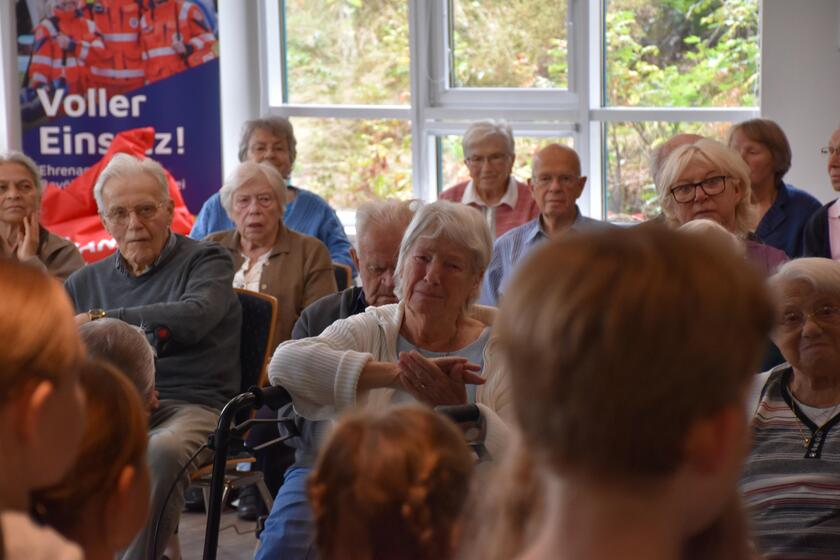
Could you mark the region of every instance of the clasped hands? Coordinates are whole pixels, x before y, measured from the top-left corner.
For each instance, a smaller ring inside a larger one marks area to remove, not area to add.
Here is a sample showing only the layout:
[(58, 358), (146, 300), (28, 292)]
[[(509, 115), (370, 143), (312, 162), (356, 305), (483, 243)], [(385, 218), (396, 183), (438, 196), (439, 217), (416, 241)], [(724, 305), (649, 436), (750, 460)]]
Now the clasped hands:
[(416, 351), (401, 352), (397, 365), (400, 370), (395, 381), (395, 386), (404, 390), (418, 400), (433, 406), (444, 405), (458, 405), (467, 403), (466, 384), (482, 385), (486, 380), (477, 374), (481, 367), (461, 357), (426, 358)]
[(37, 256), (40, 242), (39, 221), (38, 212), (34, 212), (23, 219), (23, 223), (20, 227), (14, 226), (0, 227), (0, 256), (13, 257), (18, 260), (23, 261)]

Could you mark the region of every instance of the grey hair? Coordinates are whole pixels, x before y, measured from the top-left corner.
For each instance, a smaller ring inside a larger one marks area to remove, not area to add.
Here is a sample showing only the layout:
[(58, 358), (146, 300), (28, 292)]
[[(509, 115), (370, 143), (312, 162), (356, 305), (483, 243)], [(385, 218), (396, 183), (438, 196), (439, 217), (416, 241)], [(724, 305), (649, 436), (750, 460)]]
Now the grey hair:
[(465, 158), (475, 145), (493, 136), (500, 136), (504, 138), (506, 142), (509, 155), (515, 155), (515, 143), (511, 127), (505, 120), (482, 120), (472, 123), (466, 130), (462, 139), (462, 147)]
[(356, 212), (356, 241), (357, 247), (361, 238), (365, 236), (370, 228), (379, 227), (395, 228), (404, 233), (419, 207), (423, 204), (420, 200), (413, 200), (404, 201), (391, 198), (366, 202), (360, 205)]
[(42, 181), (37, 164), (30, 157), (19, 151), (12, 150), (0, 153), (0, 164), (13, 163), (17, 163), (24, 166), (28, 171), (32, 177), (37, 193), (39, 200), (42, 193)]
[[(400, 300), (404, 297), (403, 272), (411, 251), (418, 240), (444, 238), (463, 246), (469, 257), (468, 261), (472, 274), (482, 277), (492, 255), (493, 239), (488, 226), (481, 213), (470, 206), (445, 200), (439, 200), (423, 206), (416, 212), (403, 237), (394, 276), (395, 284), (395, 293)], [(465, 308), (469, 308), (478, 296), (477, 289), (465, 304)]]
[(277, 199), (281, 214), (285, 208), (286, 200), (286, 183), (284, 179), (274, 166), (266, 162), (251, 162), (247, 161), (237, 165), (228, 176), (220, 190), (220, 201), (227, 214), (231, 215), (232, 206), (231, 201), (234, 193), (246, 183), (262, 175), (271, 187)]
[(818, 257), (806, 257), (792, 260), (782, 265), (778, 270), (767, 282), (778, 300), (783, 287), (793, 282), (803, 282), (810, 286), (815, 292), (829, 294), (840, 298), (840, 262), (831, 259)]
[(170, 201), (169, 187), (164, 169), (157, 161), (149, 158), (138, 158), (126, 153), (115, 154), (98, 177), (94, 186), (94, 196), (99, 213), (103, 214), (106, 210), (104, 206), (103, 193), (104, 186), (111, 180), (143, 173), (150, 175), (159, 187), (162, 202)]
[(144, 402), (150, 399), (155, 386), (155, 354), (142, 329), (114, 318), (104, 318), (86, 323), (79, 327), (79, 333), (91, 357), (104, 359), (119, 368), (137, 388)]
[(718, 223), (711, 219), (701, 218), (686, 223), (679, 227), (679, 230), (690, 235), (713, 239), (720, 242), (723, 246), (730, 247), (737, 255), (745, 256), (745, 247), (741, 240), (735, 235)]
[(737, 152), (714, 140), (703, 138), (691, 144), (679, 146), (668, 156), (660, 173), (656, 179), (657, 193), (662, 210), (668, 224), (675, 228), (680, 225), (676, 217), (675, 208), (676, 202), (671, 195), (670, 189), (679, 176), (697, 160), (705, 160), (717, 167), (732, 180), (736, 182), (740, 190), (741, 196), (735, 208), (736, 234), (743, 237), (753, 229), (756, 219), (756, 212), (751, 200), (750, 169)]
[(293, 126), (288, 118), (276, 116), (271, 116), (249, 120), (244, 123), (240, 137), (239, 156), (240, 163), (246, 161), (250, 139), (255, 130), (262, 129), (267, 131), (279, 138), (286, 138), (289, 151), (290, 161), (293, 165), (297, 156), (296, 145), (296, 140)]

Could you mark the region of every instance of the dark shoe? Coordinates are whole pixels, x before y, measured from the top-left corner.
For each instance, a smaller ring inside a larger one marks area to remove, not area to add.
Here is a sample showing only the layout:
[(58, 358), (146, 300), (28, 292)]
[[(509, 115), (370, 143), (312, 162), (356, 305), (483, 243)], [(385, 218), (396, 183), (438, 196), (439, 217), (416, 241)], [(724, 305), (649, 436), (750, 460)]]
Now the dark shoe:
[(241, 490), (239, 495), (238, 514), (238, 518), (248, 521), (256, 521), (259, 515), (266, 513), (263, 508), (263, 503), (256, 486), (252, 485)]
[(198, 486), (189, 486), (185, 493), (185, 510), (193, 512), (205, 512), (205, 506), (202, 488)]

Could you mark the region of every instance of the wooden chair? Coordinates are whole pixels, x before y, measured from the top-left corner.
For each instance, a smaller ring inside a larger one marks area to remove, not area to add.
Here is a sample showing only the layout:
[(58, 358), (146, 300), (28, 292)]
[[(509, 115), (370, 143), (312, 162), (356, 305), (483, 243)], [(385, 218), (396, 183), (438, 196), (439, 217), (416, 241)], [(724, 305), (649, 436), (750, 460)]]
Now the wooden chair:
[(333, 261), (332, 263), (334, 270), (335, 277), (338, 290), (340, 292), (352, 286), (353, 280), (352, 268), (348, 265)]

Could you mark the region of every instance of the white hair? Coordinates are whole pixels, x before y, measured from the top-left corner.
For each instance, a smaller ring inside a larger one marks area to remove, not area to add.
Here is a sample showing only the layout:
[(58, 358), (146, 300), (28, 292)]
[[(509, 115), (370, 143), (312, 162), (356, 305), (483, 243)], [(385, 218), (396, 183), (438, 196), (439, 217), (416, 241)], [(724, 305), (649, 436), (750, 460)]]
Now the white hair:
[(165, 202), (170, 200), (168, 183), (164, 169), (157, 161), (149, 158), (138, 158), (126, 153), (115, 154), (97, 178), (94, 188), (94, 197), (100, 214), (107, 212), (104, 206), (103, 193), (104, 186), (113, 179), (119, 179), (144, 173), (151, 176), (160, 189), (161, 201)]
[[(468, 205), (441, 200), (422, 206), (416, 213), (403, 237), (394, 276), (395, 284), (395, 293), (400, 300), (404, 297), (403, 272), (414, 244), (420, 239), (431, 239), (444, 238), (461, 245), (467, 254), (471, 272), (481, 278), (491, 258), (493, 243), (493, 239), (488, 226), (481, 213)], [(466, 303), (466, 307), (470, 306), (478, 296), (477, 290)]]
[(403, 201), (389, 198), (389, 199), (369, 201), (359, 206), (356, 212), (356, 242), (357, 246), (361, 238), (366, 236), (370, 228), (393, 228), (401, 232), (405, 231), (419, 207), (423, 204), (421, 200), (413, 200)]
[(22, 165), (27, 169), (31, 176), (39, 198), (42, 193), (42, 180), (37, 165), (30, 157), (19, 151), (12, 150), (0, 153), (0, 165), (10, 163), (16, 163)]
[(85, 323), (79, 327), (79, 333), (87, 349), (90, 356), (108, 361), (122, 371), (137, 388), (144, 402), (150, 399), (155, 386), (155, 354), (142, 329), (114, 318), (105, 318)]
[(778, 296), (784, 286), (797, 282), (803, 282), (810, 286), (815, 292), (829, 294), (840, 298), (840, 262), (831, 259), (818, 257), (797, 258), (784, 264), (778, 270), (768, 281), (770, 286)]
[(686, 223), (679, 227), (679, 230), (690, 235), (713, 239), (730, 248), (737, 254), (743, 256), (745, 253), (745, 247), (740, 239), (717, 222), (713, 220), (705, 218), (700, 218)]
[(285, 208), (286, 200), (286, 182), (274, 166), (265, 161), (259, 163), (247, 161), (236, 166), (228, 176), (220, 190), (220, 201), (227, 214), (231, 215), (232, 206), (231, 201), (235, 192), (246, 183), (260, 176), (264, 177), (272, 189), (277, 199), (281, 214)]
[(506, 121), (500, 120), (483, 120), (472, 123), (466, 130), (462, 139), (462, 145), (464, 156), (467, 157), (474, 147), (490, 137), (496, 136), (500, 136), (504, 138), (506, 142), (509, 156), (515, 155), (515, 143), (511, 127)]

